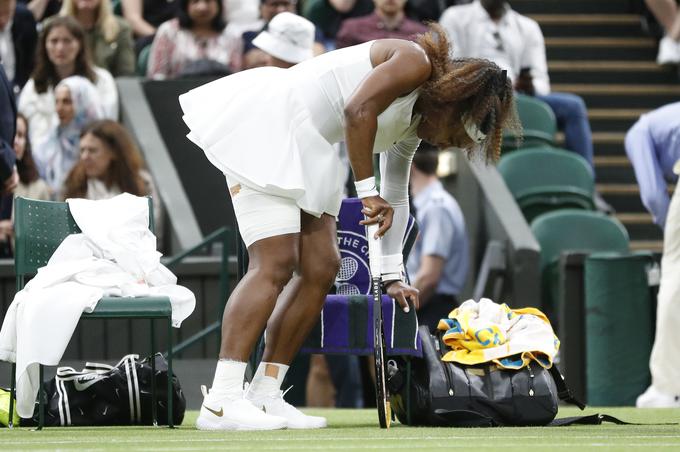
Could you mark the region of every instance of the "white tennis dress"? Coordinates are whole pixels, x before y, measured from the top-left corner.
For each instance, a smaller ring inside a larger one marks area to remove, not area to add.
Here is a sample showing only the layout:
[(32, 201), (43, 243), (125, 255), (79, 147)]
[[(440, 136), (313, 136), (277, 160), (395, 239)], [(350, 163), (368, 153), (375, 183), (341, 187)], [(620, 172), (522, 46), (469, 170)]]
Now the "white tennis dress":
[[(316, 216), (326, 213), (336, 216), (339, 210), (344, 182), (342, 178), (342, 164), (334, 144), (344, 140), (344, 108), (347, 100), (371, 70), (370, 52), (372, 41), (363, 44), (326, 53), (288, 69), (260, 68), (244, 71), (209, 83), (181, 95), (179, 100), (184, 113), (183, 119), (190, 129), (188, 137), (202, 149), (210, 161), (225, 174), (263, 192), (294, 199), (301, 209)], [(379, 116), (374, 153), (393, 150), (410, 160), (420, 141), (415, 134), (420, 118), (412, 112), (418, 96), (417, 90), (408, 95), (397, 99)]]

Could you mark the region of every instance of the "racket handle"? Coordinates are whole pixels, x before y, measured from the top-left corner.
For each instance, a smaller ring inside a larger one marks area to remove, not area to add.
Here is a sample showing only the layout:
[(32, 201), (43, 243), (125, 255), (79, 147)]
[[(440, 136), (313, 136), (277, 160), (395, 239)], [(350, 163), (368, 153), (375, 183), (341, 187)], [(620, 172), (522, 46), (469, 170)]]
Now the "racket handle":
[(381, 276), (381, 268), (382, 244), (380, 238), (376, 239), (374, 238), (376, 233), (379, 228), (379, 224), (374, 224), (366, 226), (367, 232), (368, 247), (369, 259), (369, 267), (372, 278), (377, 278)]

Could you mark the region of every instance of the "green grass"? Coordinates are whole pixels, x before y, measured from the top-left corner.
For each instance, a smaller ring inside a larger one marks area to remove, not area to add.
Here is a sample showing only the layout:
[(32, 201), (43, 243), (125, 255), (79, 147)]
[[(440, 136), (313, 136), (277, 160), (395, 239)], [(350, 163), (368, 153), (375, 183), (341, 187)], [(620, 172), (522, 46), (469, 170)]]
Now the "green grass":
[[(359, 450), (458, 450), (485, 451), (537, 451), (568, 450), (589, 451), (654, 450), (680, 450), (680, 409), (637, 410), (633, 408), (590, 408), (581, 414), (606, 413), (630, 422), (647, 423), (675, 423), (675, 425), (635, 425), (623, 426), (611, 425), (543, 428), (539, 427), (470, 429), (454, 428), (415, 428), (396, 424), (388, 431), (377, 428), (377, 416), (374, 410), (304, 410), (309, 413), (327, 416), (330, 426), (323, 430), (259, 432), (198, 432), (192, 425), (198, 412), (188, 412), (183, 425), (177, 429), (145, 427), (51, 428), (38, 432), (23, 428), (0, 430), (0, 444), (3, 451), (26, 450), (128, 450), (132, 452), (146, 451), (265, 450)], [(576, 415), (581, 413), (577, 409), (565, 408), (560, 411), (559, 417)]]

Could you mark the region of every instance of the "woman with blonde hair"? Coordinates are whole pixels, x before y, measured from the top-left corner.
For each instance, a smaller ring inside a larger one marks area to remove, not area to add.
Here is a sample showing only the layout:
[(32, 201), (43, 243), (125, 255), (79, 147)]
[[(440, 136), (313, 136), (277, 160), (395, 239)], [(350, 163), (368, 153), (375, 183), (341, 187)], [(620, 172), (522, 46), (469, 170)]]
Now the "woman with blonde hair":
[(125, 19), (114, 15), (110, 0), (63, 0), (60, 16), (72, 16), (82, 25), (85, 31), (85, 38), (95, 64), (108, 70), (114, 77), (126, 75), (133, 75), (135, 71), (135, 64), (134, 43), (131, 28)]

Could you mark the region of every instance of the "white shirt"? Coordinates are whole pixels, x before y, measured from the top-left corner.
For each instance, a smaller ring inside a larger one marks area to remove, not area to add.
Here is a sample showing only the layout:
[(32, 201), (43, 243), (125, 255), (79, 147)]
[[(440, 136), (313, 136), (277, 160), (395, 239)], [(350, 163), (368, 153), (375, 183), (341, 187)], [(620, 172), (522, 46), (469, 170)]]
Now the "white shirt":
[(478, 0), (477, 0), (469, 4), (449, 7), (442, 15), (439, 22), (446, 31), (452, 43), (454, 57), (468, 57), (489, 59), (508, 71), (508, 76), (514, 81), (522, 68), (530, 68), (536, 94), (545, 95), (550, 94), (550, 86), (543, 34), (537, 22), (514, 11), (506, 3), (506, 12), (498, 22), (494, 22)]
[(0, 30), (0, 60), (5, 70), (7, 77), (10, 82), (14, 80), (15, 74), (15, 51), (11, 31), (13, 22), (11, 20), (5, 27), (4, 29)]

